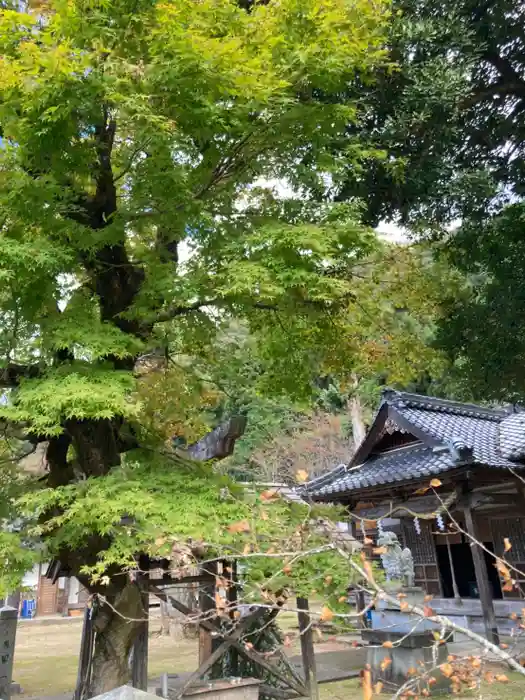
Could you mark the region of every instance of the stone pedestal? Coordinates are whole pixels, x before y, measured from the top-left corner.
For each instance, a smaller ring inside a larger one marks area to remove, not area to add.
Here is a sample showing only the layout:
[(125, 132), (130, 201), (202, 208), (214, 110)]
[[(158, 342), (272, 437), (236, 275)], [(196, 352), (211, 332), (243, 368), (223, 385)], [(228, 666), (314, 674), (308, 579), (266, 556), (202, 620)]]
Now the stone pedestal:
[(0, 610), (0, 700), (10, 700), (12, 688), (12, 673), (14, 656), (16, 633), (18, 612), (14, 607), (4, 606)]
[(158, 700), (156, 696), (134, 688), (130, 686), (124, 686), (95, 697), (93, 700)]
[(259, 695), (259, 687), (262, 681), (252, 678), (240, 678), (236, 679), (220, 680), (207, 682), (197, 685), (192, 686), (184, 692), (183, 698), (190, 698), (193, 700), (257, 700)]
[[(378, 630), (372, 629), (362, 631), (362, 638), (370, 645), (367, 651), (367, 662), (371, 668), (373, 683), (381, 681), (383, 685), (383, 692), (388, 693), (394, 692), (406, 683), (413, 673), (414, 678), (422, 678), (426, 673), (436, 679), (430, 686), (422, 679), (419, 692), (426, 687), (433, 692), (450, 693), (450, 681), (441, 673), (438, 666), (446, 662), (448, 654), (446, 643), (436, 647), (433, 635), (429, 632), (413, 632), (409, 634), (387, 630)], [(395, 645), (391, 648), (386, 648), (382, 646), (385, 642), (391, 642)]]

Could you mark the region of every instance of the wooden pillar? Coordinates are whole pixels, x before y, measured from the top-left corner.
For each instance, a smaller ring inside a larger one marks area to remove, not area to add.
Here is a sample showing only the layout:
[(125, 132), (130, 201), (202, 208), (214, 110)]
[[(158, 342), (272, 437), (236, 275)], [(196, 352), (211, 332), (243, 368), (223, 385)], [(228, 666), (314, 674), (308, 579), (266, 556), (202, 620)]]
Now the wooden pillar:
[(148, 649), (149, 627), (149, 592), (147, 584), (147, 579), (138, 583), (143, 589), (141, 593), (142, 604), (141, 607), (141, 616), (145, 619), (139, 623), (140, 627), (133, 646), (132, 667), (132, 686), (137, 689), (147, 691), (148, 683)]
[(469, 497), (469, 493), (463, 489), (461, 493), (461, 503), (465, 519), (465, 527), (470, 539), (470, 545), (475, 569), (476, 581), (479, 593), (486, 636), (489, 641), (499, 645), (499, 638), (496, 621), (492, 592), (488, 576), (488, 571), (484, 554), (482, 548), (476, 543), (480, 542), (470, 506)]
[(297, 597), (298, 621), (301, 646), (301, 650), (304, 672), (306, 690), (312, 700), (319, 700), (319, 695), (316, 671), (316, 663), (314, 651), (313, 637), (309, 612), (309, 604), (306, 598)]
[(446, 543), (449, 562), (451, 573), (453, 592), (455, 600), (458, 604), (462, 604), (462, 601), (459, 592), (456, 579), (452, 553), (451, 547), (448, 535), (446, 537)]
[[(211, 611), (216, 610), (216, 603), (215, 598), (216, 586), (217, 562), (207, 562), (200, 570), (200, 573), (206, 575), (214, 577), (212, 582), (208, 583), (201, 583), (199, 589), (199, 613), (209, 619)], [(202, 627), (199, 627), (199, 666), (203, 664), (212, 655), (214, 648), (213, 639), (210, 632)]]
[(82, 632), (77, 677), (76, 687), (73, 700), (83, 700), (86, 696), (86, 692), (89, 685), (95, 633), (92, 618), (92, 609), (86, 606), (84, 612)]
[[(230, 620), (235, 621), (238, 615), (238, 611), (237, 607), (238, 601), (237, 561), (233, 560), (230, 562), (223, 562), (223, 569), (225, 566), (229, 570), (229, 574), (227, 578), (229, 585), (227, 592), (227, 598), (229, 609)], [(239, 661), (238, 652), (233, 646), (229, 651), (231, 661), (230, 666), (231, 675), (237, 676), (239, 672)]]

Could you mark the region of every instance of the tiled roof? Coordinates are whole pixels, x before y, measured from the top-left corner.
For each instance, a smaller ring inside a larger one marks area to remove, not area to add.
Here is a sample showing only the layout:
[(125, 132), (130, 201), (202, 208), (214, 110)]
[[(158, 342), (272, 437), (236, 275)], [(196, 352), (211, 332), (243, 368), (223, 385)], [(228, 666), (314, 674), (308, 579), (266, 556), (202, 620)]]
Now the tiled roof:
[[(310, 496), (324, 498), (363, 489), (409, 480), (420, 480), (468, 464), (477, 464), (497, 468), (513, 467), (518, 468), (525, 466), (524, 462), (517, 462), (514, 449), (514, 462), (509, 459), (509, 446), (525, 445), (525, 430), (523, 422), (512, 419), (516, 414), (505, 408), (495, 409), (400, 392), (386, 391), (383, 396), (382, 409), (369, 433), (382, 426), (376, 426), (377, 420), (384, 420), (385, 413), (384, 406), (388, 407), (388, 419), (395, 424), (397, 420), (405, 432), (413, 431), (420, 441), (380, 454), (374, 454), (372, 448), (360, 464), (340, 465), (329, 473), (309, 483), (306, 488)], [(500, 444), (504, 437), (505, 444)]]

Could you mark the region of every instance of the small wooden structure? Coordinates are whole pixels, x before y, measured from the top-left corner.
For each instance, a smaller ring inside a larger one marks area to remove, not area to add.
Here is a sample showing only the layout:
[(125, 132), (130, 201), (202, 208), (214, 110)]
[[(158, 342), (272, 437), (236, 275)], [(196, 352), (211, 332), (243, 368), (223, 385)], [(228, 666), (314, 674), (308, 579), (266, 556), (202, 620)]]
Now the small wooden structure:
[[(147, 574), (143, 574), (140, 583), (144, 591), (144, 608), (148, 611), (150, 594), (164, 602), (168, 602), (177, 610), (198, 625), (200, 631), (199, 640), (199, 667), (188, 677), (175, 696), (178, 700), (208, 673), (226, 652), (232, 651), (252, 661), (274, 679), (275, 685), (263, 684), (259, 687), (264, 694), (282, 700), (308, 696), (314, 700), (318, 698), (312, 628), (307, 599), (297, 598), (297, 604), (304, 671), (304, 677), (299, 674), (280, 648), (275, 651), (277, 664), (242, 640), (256, 620), (260, 620), (266, 626), (281, 611), (277, 608), (268, 613), (268, 607), (254, 607), (247, 615), (239, 616), (236, 604), (237, 581), (232, 574), (235, 570), (231, 563), (223, 560), (212, 562), (208, 562), (197, 576), (173, 577), (167, 569), (162, 578), (150, 579)], [(91, 611), (86, 609), (84, 620), (77, 684), (74, 700), (82, 700), (84, 690), (89, 684), (91, 662), (95, 637)], [(132, 686), (147, 691), (148, 671), (148, 636), (149, 620), (145, 619), (136, 640), (132, 658)], [(184, 584), (191, 585), (198, 584), (201, 592), (198, 609), (189, 608), (166, 590), (175, 585), (179, 587)], [(216, 600), (225, 593), (219, 583), (229, 576), (226, 594), (225, 612), (221, 614), (216, 608)], [(145, 565), (144, 557), (140, 566)]]
[(383, 399), (371, 428), (348, 465), (342, 465), (307, 485), (306, 494), (311, 500), (343, 503), (352, 515), (352, 525), (355, 538), (374, 538), (378, 527), (396, 532), (403, 545), (411, 549), (415, 566), (415, 583), (434, 596), (431, 608), (498, 642), (498, 634), (510, 631), (512, 612), (521, 615), (524, 597), (522, 576), (512, 571), (513, 584), (499, 576), (494, 555), (502, 556), (518, 570), (525, 571), (525, 413), (513, 406), (495, 409), (389, 390), (384, 392)]

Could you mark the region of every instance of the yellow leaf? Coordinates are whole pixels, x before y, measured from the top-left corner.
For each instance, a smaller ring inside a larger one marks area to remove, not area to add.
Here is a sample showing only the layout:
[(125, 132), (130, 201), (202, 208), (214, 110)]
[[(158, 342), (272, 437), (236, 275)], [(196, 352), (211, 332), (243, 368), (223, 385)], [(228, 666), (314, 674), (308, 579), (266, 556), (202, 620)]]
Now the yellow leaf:
[(505, 536), (504, 541), (504, 551), (507, 552), (511, 550), (512, 546), (512, 545), (509, 538)]
[(385, 657), (382, 661), (381, 660), (380, 667), (383, 672), (391, 665), (392, 661), (393, 660), (389, 657)]
[(309, 477), (308, 471), (304, 470), (298, 470), (295, 475), (298, 482), (303, 483), (307, 481)]
[(327, 606), (323, 606), (320, 617), (320, 620), (324, 622), (330, 621), (333, 619), (334, 615), (333, 611), (328, 607)]
[(392, 641), (388, 640), (382, 643), (382, 647), (387, 648), (393, 648), (394, 645), (393, 645)]
[(435, 478), (430, 481), (430, 486), (433, 488), (437, 488), (441, 486), (442, 484), (442, 483), (439, 479)]
[(268, 512), (265, 510), (261, 510), (260, 516), (263, 521), (267, 521), (269, 518)]
[(340, 603), (344, 603), (348, 601), (347, 596), (343, 595), (339, 597), (338, 602)]
[(499, 682), (505, 683), (509, 682), (509, 681), (508, 677), (504, 674), (499, 674), (495, 676), (495, 680)]
[(379, 681), (375, 683), (373, 687), (373, 690), (375, 694), (380, 694), (382, 690), (383, 686), (383, 682)]
[(285, 575), (290, 575), (292, 572), (292, 567), (289, 565), (287, 565), (283, 567), (283, 573), (287, 574)]
[(248, 542), (244, 547), (243, 550), (243, 554), (246, 555), (251, 553), (251, 546)]
[(324, 581), (325, 585), (330, 585), (333, 581), (333, 576), (329, 575), (325, 577)]

